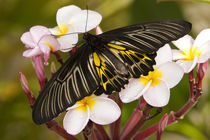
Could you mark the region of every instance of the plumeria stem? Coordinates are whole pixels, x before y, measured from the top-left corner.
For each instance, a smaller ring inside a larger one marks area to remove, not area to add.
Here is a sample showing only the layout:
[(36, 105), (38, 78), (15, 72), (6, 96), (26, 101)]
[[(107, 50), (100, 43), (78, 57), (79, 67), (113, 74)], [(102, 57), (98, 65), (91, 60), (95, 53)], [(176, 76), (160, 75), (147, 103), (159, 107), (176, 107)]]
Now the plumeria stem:
[(48, 122), (47, 121), (46, 125), (50, 130), (54, 131), (58, 134), (64, 138), (68, 140), (78, 140), (73, 136), (68, 134), (64, 129), (60, 127), (56, 121), (52, 120)]
[(110, 139), (103, 126), (95, 123), (94, 124), (98, 131), (99, 134), (100, 132), (100, 134), (103, 138), (101, 139), (106, 140), (110, 140)]
[(146, 102), (142, 97), (139, 101), (137, 108), (135, 109), (132, 115), (123, 129), (120, 136), (120, 139), (123, 139), (133, 128), (141, 118), (143, 114), (143, 113), (142, 111), (146, 104)]
[(194, 79), (193, 70), (189, 73), (189, 77), (190, 91), (190, 98), (193, 98), (194, 96)]
[(46, 82), (47, 82), (47, 77), (46, 79), (45, 74), (44, 67), (42, 59), (40, 55), (38, 55), (33, 57), (32, 58), (32, 63), (36, 73), (40, 86), (41, 89), (43, 89)]
[[(117, 119), (119, 120), (117, 120), (111, 124), (110, 125), (110, 130), (111, 138), (115, 140), (118, 139), (119, 139), (120, 131), (121, 117), (121, 116)], [(122, 102), (119, 97), (119, 94), (116, 95), (118, 96), (113, 96), (117, 98), (113, 99), (116, 101), (114, 102), (118, 102), (117, 103), (121, 110), (122, 110)]]
[(140, 108), (138, 106), (132, 115), (130, 119), (125, 127), (122, 132), (121, 135), (120, 139), (123, 140), (129, 139), (134, 136), (139, 129), (143, 126), (147, 119), (152, 108), (151, 106), (147, 105), (144, 111), (138, 109)]
[(55, 52), (51, 52), (56, 56), (57, 61), (62, 65), (63, 65), (63, 60), (60, 54), (56, 51)]
[(95, 136), (92, 136), (93, 134), (92, 130), (93, 132), (93, 122), (89, 120), (88, 124), (86, 126), (83, 130), (83, 135), (85, 140), (88, 139), (86, 140), (91, 139), (94, 137), (95, 139)]
[(73, 47), (75, 48), (71, 48), (73, 49), (69, 51), (70, 56), (72, 56), (75, 52), (77, 50), (77, 46)]

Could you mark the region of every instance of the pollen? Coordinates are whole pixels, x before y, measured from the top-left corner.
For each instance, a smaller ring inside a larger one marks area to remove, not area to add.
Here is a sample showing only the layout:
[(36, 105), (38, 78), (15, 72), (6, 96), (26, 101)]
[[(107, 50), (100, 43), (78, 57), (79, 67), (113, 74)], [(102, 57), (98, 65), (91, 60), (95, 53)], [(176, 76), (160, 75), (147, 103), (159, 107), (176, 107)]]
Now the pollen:
[(184, 60), (189, 61), (195, 60), (194, 59), (195, 55), (197, 55), (199, 58), (202, 53), (198, 48), (199, 47), (193, 47), (189, 49), (187, 49), (182, 51), (182, 54), (186, 56), (185, 57)]
[(91, 96), (86, 97), (83, 99), (77, 102), (76, 105), (77, 103), (79, 107), (77, 107), (77, 109), (83, 111), (83, 112), (87, 112), (87, 108), (89, 108), (91, 111), (92, 109), (96, 103), (96, 99), (94, 99), (95, 95), (91, 95)]
[(142, 76), (139, 78), (140, 82), (141, 82), (145, 85), (147, 85), (148, 82), (151, 81), (151, 85), (149, 86), (152, 86), (159, 85), (161, 81), (160, 80), (161, 76), (162, 78), (162, 72), (157, 70), (156, 70), (152, 72), (148, 72), (150, 73), (146, 76)]
[(69, 27), (65, 24), (60, 24), (58, 29), (57, 30), (56, 35), (64, 35), (69, 31)]

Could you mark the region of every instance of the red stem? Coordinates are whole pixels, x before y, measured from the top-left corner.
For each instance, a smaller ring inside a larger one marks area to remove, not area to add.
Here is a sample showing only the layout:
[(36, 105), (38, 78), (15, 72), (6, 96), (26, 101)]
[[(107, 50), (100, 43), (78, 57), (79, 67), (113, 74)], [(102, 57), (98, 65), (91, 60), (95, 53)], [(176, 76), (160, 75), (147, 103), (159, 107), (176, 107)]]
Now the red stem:
[(63, 60), (60, 54), (56, 51), (57, 52), (52, 52), (56, 57), (57, 61), (62, 65), (63, 65)]
[(103, 126), (101, 125), (99, 125), (95, 123), (94, 124), (98, 131), (98, 133), (100, 133), (103, 138), (103, 140), (110, 140), (110, 139), (105, 130)]
[(152, 107), (148, 105), (144, 111), (140, 110), (139, 111), (139, 106), (137, 107), (131, 117), (126, 125), (123, 130), (121, 134), (120, 139), (123, 140), (131, 139), (142, 126), (143, 126), (147, 119), (152, 108)]
[(189, 73), (189, 77), (190, 91), (190, 98), (192, 99), (194, 96), (193, 87), (194, 89), (194, 79), (193, 70)]
[[(121, 117), (121, 116), (117, 119), (119, 120), (117, 120), (111, 124), (110, 125), (110, 132), (111, 138), (115, 140), (118, 139), (119, 139), (120, 131)], [(114, 98), (114, 99), (111, 97), (109, 97), (116, 101), (121, 110), (122, 110), (122, 102), (119, 97), (119, 93), (117, 96), (118, 97), (114, 96), (115, 97), (117, 98)]]
[(68, 134), (64, 129), (60, 127), (56, 121), (52, 120), (46, 123), (47, 128), (48, 128), (53, 131), (55, 132), (64, 138), (68, 140), (76, 140), (78, 139), (73, 136)]

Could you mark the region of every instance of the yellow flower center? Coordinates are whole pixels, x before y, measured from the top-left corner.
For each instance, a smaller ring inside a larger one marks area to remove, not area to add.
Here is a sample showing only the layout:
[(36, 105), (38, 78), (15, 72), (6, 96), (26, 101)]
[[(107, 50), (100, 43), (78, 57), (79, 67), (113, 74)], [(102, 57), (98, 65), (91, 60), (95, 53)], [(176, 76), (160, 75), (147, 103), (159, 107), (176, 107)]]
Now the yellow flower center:
[(141, 82), (145, 85), (147, 85), (148, 82), (151, 81), (151, 85), (149, 86), (154, 86), (160, 84), (161, 81), (158, 79), (162, 77), (162, 72), (157, 70), (152, 71), (154, 72), (148, 72), (150, 73), (146, 76), (142, 76), (139, 78), (140, 82)]
[(69, 31), (69, 27), (65, 24), (60, 24), (58, 29), (57, 30), (56, 35), (61, 35), (59, 36), (64, 35)]
[(96, 99), (92, 99), (96, 96), (93, 94), (93, 95), (86, 97), (83, 99), (77, 102), (76, 104), (78, 104), (78, 105), (77, 109), (83, 111), (83, 112), (87, 112), (87, 108), (89, 108), (91, 111), (96, 102)]
[(189, 49), (184, 50), (183, 49), (182, 54), (186, 56), (184, 59), (184, 60), (189, 61), (195, 60), (194, 59), (195, 55), (197, 55), (199, 58), (202, 53), (198, 48), (199, 47), (194, 47), (196, 46), (193, 47)]
[(50, 49), (53, 53), (55, 51), (54, 47), (50, 44), (46, 42), (44, 42)]

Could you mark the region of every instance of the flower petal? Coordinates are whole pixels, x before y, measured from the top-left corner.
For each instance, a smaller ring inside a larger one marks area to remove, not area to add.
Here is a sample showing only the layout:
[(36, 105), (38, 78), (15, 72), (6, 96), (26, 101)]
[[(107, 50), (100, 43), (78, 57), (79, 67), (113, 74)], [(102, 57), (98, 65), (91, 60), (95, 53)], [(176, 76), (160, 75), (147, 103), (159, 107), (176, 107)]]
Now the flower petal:
[(53, 35), (57, 35), (58, 33), (59, 28), (60, 27), (56, 26), (52, 28), (48, 28)]
[(170, 92), (169, 89), (164, 81), (160, 81), (162, 82), (158, 85), (154, 86), (150, 86), (150, 87), (143, 95), (144, 98), (146, 102), (152, 106), (157, 107), (161, 107), (167, 105), (169, 101), (170, 96)]
[(40, 40), (44, 35), (48, 35), (51, 34), (51, 33), (48, 28), (44, 27), (45, 26), (41, 26), (37, 25), (39, 26), (34, 26), (30, 28), (30, 32), (33, 39), (35, 43), (38, 43)]
[(172, 52), (170, 47), (169, 44), (167, 44), (165, 45), (157, 51), (157, 55), (155, 59), (156, 63), (156, 65), (159, 65), (166, 62), (171, 61), (172, 61)]
[[(74, 26), (75, 32), (83, 33), (88, 31), (96, 27), (97, 26), (98, 26), (102, 19), (102, 16), (98, 13), (90, 10), (89, 9), (87, 14), (87, 10), (82, 10), (80, 13), (73, 16), (70, 21), (70, 24), (73, 23), (72, 26)], [(88, 17), (87, 19), (87, 15), (88, 13)]]
[(50, 56), (50, 50), (49, 46), (48, 46), (43, 43), (44, 44), (41, 44), (40, 48), (44, 55), (44, 64), (47, 65), (48, 65), (48, 60)]
[(196, 38), (194, 43), (193, 46), (197, 47), (201, 47), (202, 45), (208, 41), (210, 41), (210, 37), (209, 39), (210, 35), (210, 29), (205, 29), (201, 31)]
[(185, 36), (175, 41), (172, 41), (172, 42), (175, 46), (181, 50), (186, 50), (190, 49), (193, 45), (194, 39), (189, 35), (185, 35)]
[(182, 52), (182, 51), (174, 49), (172, 49), (173, 59), (173, 60), (184, 59), (186, 57)]
[(26, 32), (20, 37), (22, 38), (20, 38), (23, 43), (27, 45), (25, 47), (29, 48), (33, 48), (37, 45), (35, 45), (31, 35), (30, 32)]
[(75, 15), (81, 12), (81, 9), (78, 7), (74, 5), (70, 5), (68, 6), (63, 7), (59, 9), (58, 10), (56, 16), (56, 20), (58, 25), (61, 24), (68, 24), (69, 20)]
[(203, 63), (209, 59), (210, 57), (210, 48), (209, 50), (210, 46), (210, 41), (208, 41), (205, 43), (200, 47), (199, 48), (200, 51), (202, 52), (199, 58), (198, 59), (198, 63)]
[(102, 97), (95, 97), (96, 101), (95, 105), (91, 108), (90, 113), (90, 119), (94, 122), (98, 124), (103, 125), (109, 124), (115, 121), (120, 117), (121, 113), (121, 111), (117, 104), (112, 100), (108, 98)]
[(158, 69), (158, 70), (162, 72), (162, 77), (160, 79), (164, 81), (167, 85), (170, 89), (171, 88), (177, 85), (181, 80), (184, 74), (184, 72), (183, 68), (174, 62), (169, 62), (165, 63), (159, 66)]
[(58, 38), (58, 39), (60, 46), (60, 50), (63, 52), (67, 52), (71, 50), (77, 43), (78, 41), (78, 35), (76, 34), (72, 34), (70, 35), (65, 35)]
[[(50, 51), (54, 51), (52, 52), (59, 50), (60, 49), (60, 45), (58, 41), (54, 36), (50, 35), (46, 35), (42, 37), (38, 45), (40, 46), (47, 45), (49, 47)], [(42, 47), (39, 48), (42, 50)], [(44, 50), (43, 51), (44, 53)]]
[(23, 52), (23, 56), (26, 57), (30, 57), (38, 55), (42, 53), (39, 47), (36, 47), (32, 49), (29, 49)]
[(119, 92), (119, 96), (122, 102), (124, 103), (128, 103), (133, 101), (137, 99), (141, 96), (142, 96), (145, 91), (147, 90), (151, 83), (152, 82), (148, 82), (147, 85), (143, 85), (145, 84), (139, 81), (141, 80), (132, 78), (130, 79), (129, 80), (129, 84), (127, 85), (125, 85), (125, 89), (122, 89), (120, 93)]
[(89, 110), (88, 108), (87, 112), (84, 112), (80, 110), (76, 109), (71, 109), (73, 110), (69, 110), (66, 114), (63, 121), (63, 126), (64, 128), (69, 134), (74, 135), (78, 134), (79, 133), (84, 129), (87, 124), (89, 120), (90, 115)]
[(196, 65), (198, 61), (198, 57), (196, 55), (193, 61), (177, 60), (179, 61), (175, 62), (180, 65), (184, 70), (184, 73), (188, 73), (193, 70), (193, 69)]

